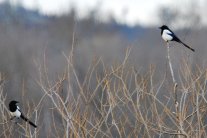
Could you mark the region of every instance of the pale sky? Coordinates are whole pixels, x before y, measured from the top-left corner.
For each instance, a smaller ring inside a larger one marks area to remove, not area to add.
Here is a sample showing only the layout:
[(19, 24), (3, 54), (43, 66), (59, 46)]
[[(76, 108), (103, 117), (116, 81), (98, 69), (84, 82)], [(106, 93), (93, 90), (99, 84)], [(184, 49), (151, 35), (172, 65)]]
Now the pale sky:
[[(113, 15), (117, 21), (118, 22), (127, 24), (132, 26), (136, 24), (139, 24), (147, 26), (151, 25), (155, 25), (159, 23), (159, 19), (156, 11), (160, 8), (158, 7), (166, 6), (170, 8), (174, 8), (175, 10), (179, 10), (179, 8), (182, 8), (183, 12), (186, 12), (187, 7), (191, 6), (192, 7), (193, 6), (192, 2), (190, 3), (189, 4), (190, 0), (6, 0), (9, 1), (13, 4), (20, 4), (29, 9), (36, 9), (42, 13), (50, 15), (50, 14), (55, 15), (53, 14), (60, 15), (66, 13), (70, 11), (71, 7), (75, 7), (76, 10), (79, 18), (83, 18), (87, 16), (92, 9), (96, 8), (97, 12), (95, 13), (99, 16), (96, 16), (101, 20), (105, 21), (110, 17), (107, 15)], [(204, 0), (196, 0), (196, 4), (197, 4), (196, 10), (202, 10), (206, 9), (207, 2)], [(203, 13), (204, 18), (206, 18), (205, 12), (200, 12)], [(0, 0), (1, 1), (7, 1), (5, 0)]]

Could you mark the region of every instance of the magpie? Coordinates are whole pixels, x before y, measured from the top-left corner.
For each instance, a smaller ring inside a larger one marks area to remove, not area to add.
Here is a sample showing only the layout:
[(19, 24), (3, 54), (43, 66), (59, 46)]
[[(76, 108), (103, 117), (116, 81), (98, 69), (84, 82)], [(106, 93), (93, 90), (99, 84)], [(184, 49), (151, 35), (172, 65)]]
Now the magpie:
[(23, 115), (18, 105), (15, 105), (20, 102), (14, 100), (10, 102), (9, 105), (9, 109), (12, 116), (11, 120), (15, 118), (21, 118), (25, 121), (29, 123), (31, 125), (36, 128), (37, 126)]
[(169, 26), (164, 25), (158, 28), (162, 29), (161, 30), (161, 35), (163, 39), (167, 42), (171, 41), (175, 41), (182, 44), (186, 47), (194, 52), (195, 50), (181, 41), (173, 32), (174, 31), (172, 31), (167, 27)]

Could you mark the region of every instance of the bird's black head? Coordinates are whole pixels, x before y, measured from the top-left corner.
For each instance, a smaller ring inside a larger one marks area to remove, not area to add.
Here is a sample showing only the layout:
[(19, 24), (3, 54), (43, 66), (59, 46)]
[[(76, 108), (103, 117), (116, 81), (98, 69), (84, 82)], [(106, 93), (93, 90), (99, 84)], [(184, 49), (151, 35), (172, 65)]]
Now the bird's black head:
[(9, 109), (11, 112), (15, 112), (17, 108), (17, 105), (16, 104), (20, 102), (13, 100), (9, 103)]
[(15, 105), (20, 102), (13, 100), (8, 104), (11, 105)]
[(161, 30), (168, 29), (170, 29), (165, 25), (161, 25), (163, 26), (159, 27)]

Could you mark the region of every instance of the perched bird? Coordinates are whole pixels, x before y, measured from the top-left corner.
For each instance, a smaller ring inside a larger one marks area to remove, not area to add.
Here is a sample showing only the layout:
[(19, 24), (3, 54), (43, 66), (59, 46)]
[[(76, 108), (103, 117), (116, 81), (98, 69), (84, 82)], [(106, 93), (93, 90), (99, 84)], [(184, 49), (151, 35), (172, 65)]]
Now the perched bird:
[(13, 100), (13, 102), (12, 100), (9, 104), (9, 109), (12, 116), (11, 120), (15, 118), (21, 118), (25, 121), (29, 123), (31, 125), (36, 128), (37, 126), (23, 115), (18, 105), (15, 104), (20, 103), (18, 102)]
[(172, 31), (165, 25), (162, 26), (158, 28), (162, 29), (161, 30), (161, 35), (163, 39), (167, 42), (171, 41), (175, 41), (182, 44), (186, 47), (194, 52), (195, 50), (181, 41), (173, 32), (174, 31)]

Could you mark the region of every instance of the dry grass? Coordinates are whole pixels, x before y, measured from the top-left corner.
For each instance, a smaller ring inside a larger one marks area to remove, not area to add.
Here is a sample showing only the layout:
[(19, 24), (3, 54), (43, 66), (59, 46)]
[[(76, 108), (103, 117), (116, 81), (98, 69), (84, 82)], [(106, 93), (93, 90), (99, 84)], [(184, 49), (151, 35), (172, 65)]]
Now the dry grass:
[[(127, 62), (128, 57), (131, 49), (127, 49), (125, 58), (122, 63), (107, 67), (101, 59), (95, 59), (84, 76), (84, 80), (80, 80), (80, 74), (77, 73), (73, 57), (73, 49), (68, 55), (63, 53), (68, 65), (63, 74), (58, 74), (55, 80), (51, 80), (48, 75), (48, 69), (45, 65), (38, 65), (39, 73), (39, 78), (36, 82), (43, 92), (41, 97), (37, 103), (24, 103), (27, 110), (26, 115), (34, 121), (38, 125), (38, 129), (34, 129), (26, 123), (20, 123), (16, 124), (9, 120), (8, 110), (5, 104), (6, 96), (3, 92), (3, 84), (1, 84), (0, 91), (0, 128), (0, 137), (40, 137), (44, 136), (51, 137), (115, 137), (190, 137), (196, 138), (207, 137), (206, 128), (207, 121), (206, 114), (206, 90), (207, 74), (206, 70), (198, 67), (193, 71), (187, 63), (183, 61), (183, 66), (180, 72), (178, 86), (175, 90), (171, 77), (165, 73), (158, 79), (154, 77), (156, 72), (155, 66), (151, 65), (149, 70), (144, 74), (139, 73), (134, 67)], [(44, 115), (48, 107), (50, 120), (45, 123)], [(5, 78), (1, 76), (1, 81)], [(175, 98), (175, 91), (177, 96)]]

